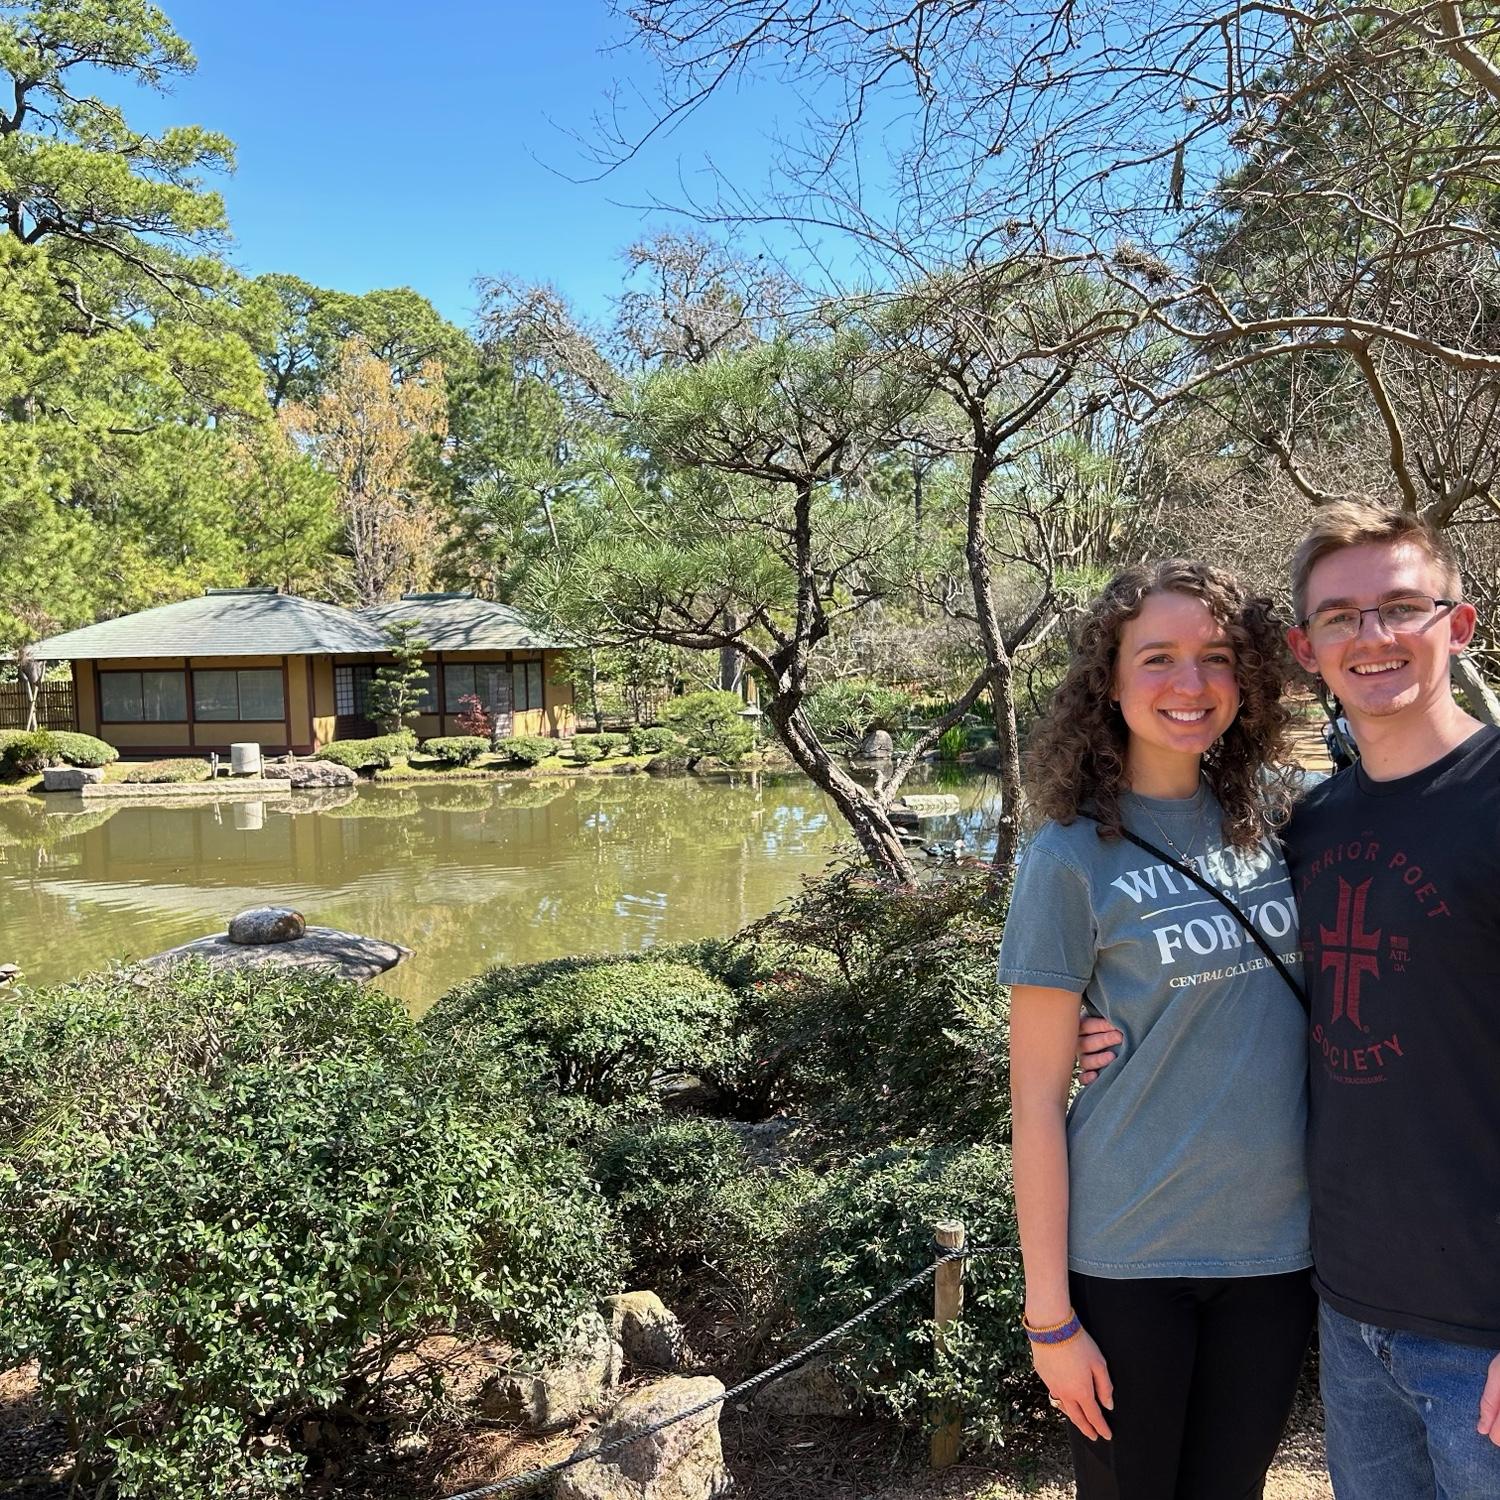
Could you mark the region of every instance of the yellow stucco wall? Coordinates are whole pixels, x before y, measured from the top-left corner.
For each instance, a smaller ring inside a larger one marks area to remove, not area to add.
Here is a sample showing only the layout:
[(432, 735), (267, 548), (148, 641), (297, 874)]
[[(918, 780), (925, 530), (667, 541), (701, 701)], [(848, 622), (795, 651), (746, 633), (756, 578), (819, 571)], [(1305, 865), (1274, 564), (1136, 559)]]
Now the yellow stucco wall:
[(257, 655), (238, 657), (191, 657), (191, 670), (275, 669), (284, 671), (284, 701), (290, 721), (290, 744), (287, 719), (251, 721), (223, 720), (120, 722), (99, 721), (99, 671), (181, 671), (189, 669), (185, 658), (125, 658), (75, 663), (78, 676), (78, 719), (81, 728), (124, 751), (227, 749), (232, 742), (254, 741), (269, 749), (311, 749), (312, 741), (305, 658)]
[[(235, 741), (255, 741), (270, 749), (287, 748), (288, 732), (286, 722), (205, 720), (190, 722), (99, 723), (98, 670), (183, 671), (189, 664), (182, 658), (143, 658), (76, 662), (78, 727), (126, 751), (224, 749)], [(242, 657), (191, 657), (191, 669), (282, 668), (291, 734), (290, 748), (303, 752), (319, 748), (336, 738), (334, 665), (372, 663), (381, 658), (369, 656), (286, 657), (261, 655)], [(511, 733), (565, 738), (575, 730), (574, 697), (571, 686), (556, 676), (563, 652), (475, 650), (441, 652), (444, 663), (543, 661), (543, 708), (514, 711)], [(421, 715), (413, 725), (420, 739), (459, 733), (455, 714)], [(438, 653), (429, 653), (426, 659), (436, 665)]]
[(327, 655), (311, 658), (313, 682), (313, 736), (315, 746), (319, 748), (333, 740), (335, 699), (334, 694), (333, 659)]

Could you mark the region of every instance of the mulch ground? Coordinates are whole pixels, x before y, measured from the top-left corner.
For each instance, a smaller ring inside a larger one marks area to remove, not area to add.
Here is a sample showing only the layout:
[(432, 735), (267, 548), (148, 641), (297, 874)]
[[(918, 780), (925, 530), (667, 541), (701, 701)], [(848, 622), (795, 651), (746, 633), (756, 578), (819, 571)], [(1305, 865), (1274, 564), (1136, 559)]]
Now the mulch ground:
[[(720, 1429), (738, 1500), (1055, 1500), (1070, 1500), (1072, 1492), (1064, 1434), (1032, 1451), (974, 1456), (938, 1473), (928, 1469), (926, 1440), (875, 1421), (771, 1417), (751, 1409), (725, 1411)], [(390, 1443), (363, 1450), (339, 1470), (307, 1486), (308, 1500), (436, 1500), (566, 1457), (593, 1424), (585, 1422), (568, 1431), (538, 1438), (458, 1413), (408, 1428)], [(7, 1500), (63, 1500), (67, 1493), (67, 1442), (60, 1425), (47, 1420), (37, 1401), (33, 1372), (26, 1368), (0, 1375), (0, 1494)], [(1309, 1373), (1264, 1493), (1268, 1500), (1332, 1500), (1323, 1460), (1321, 1408)]]

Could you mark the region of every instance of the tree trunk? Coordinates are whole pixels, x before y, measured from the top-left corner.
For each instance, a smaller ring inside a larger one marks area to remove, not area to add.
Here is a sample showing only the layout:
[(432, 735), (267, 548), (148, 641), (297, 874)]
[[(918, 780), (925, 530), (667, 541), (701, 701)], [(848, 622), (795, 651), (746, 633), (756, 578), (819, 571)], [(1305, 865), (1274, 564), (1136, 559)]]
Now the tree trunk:
[(903, 884), (911, 884), (916, 876), (905, 847), (877, 796), (864, 788), (837, 765), (808, 722), (798, 697), (771, 697), (764, 713), (798, 766), (831, 797), (841, 815), (850, 826), (869, 860), (881, 874)]
[(998, 772), (1001, 783), (1001, 807), (996, 829), (995, 867), (1007, 871), (1015, 859), (1019, 835), (1022, 786), (1019, 736), (1016, 716), (1013, 673), (1008, 659), (1000, 669), (991, 687), (991, 697), (998, 756)]
[(1021, 773), (1012, 663), (994, 610), (992, 576), (987, 545), (987, 484), (996, 466), (996, 445), (981, 432), (976, 432), (976, 446), (969, 477), (966, 558), (979, 630), (987, 660), (994, 672), (991, 689), (1002, 792), (1002, 806), (997, 828), (994, 863), (998, 871), (1008, 872), (1015, 857), (1021, 792)]
[(1469, 655), (1459, 655), (1452, 658), (1452, 677), (1462, 690), (1471, 713), (1487, 725), (1500, 726), (1500, 699), (1480, 671), (1476, 662)]

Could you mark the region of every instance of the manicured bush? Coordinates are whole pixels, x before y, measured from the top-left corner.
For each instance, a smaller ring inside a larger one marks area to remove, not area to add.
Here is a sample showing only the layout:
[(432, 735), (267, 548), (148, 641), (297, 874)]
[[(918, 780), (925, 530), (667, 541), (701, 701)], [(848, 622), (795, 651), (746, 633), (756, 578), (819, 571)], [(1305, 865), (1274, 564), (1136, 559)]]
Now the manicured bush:
[(652, 1083), (664, 1074), (679, 1071), (699, 1072), (725, 1067), (738, 1046), (733, 1034), (736, 999), (727, 987), (696, 966), (647, 956), (568, 958), (524, 966), (496, 968), (442, 996), (421, 1023), (431, 1034), (461, 1037), (527, 1071), (561, 1093), (597, 1106), (650, 1107)]
[(736, 1129), (722, 1121), (690, 1117), (660, 1117), (617, 1127), (606, 1134), (591, 1153), (592, 1169), (628, 1240), (634, 1282), (661, 1288), (711, 1267), (714, 1292), (730, 1304), (747, 1335), (785, 1298), (788, 1248), (798, 1236), (803, 1207), (816, 1191), (818, 1178), (807, 1170), (754, 1161)]
[(409, 730), (360, 740), (353, 739), (336, 741), (320, 749), (314, 758), (336, 762), (360, 772), (389, 768), (397, 759), (406, 759), (417, 747), (416, 737)]
[(36, 775), (46, 767), (60, 764), (62, 760), (61, 749), (54, 734), (45, 730), (17, 733), (8, 739), (0, 751), (0, 777), (11, 779)]
[(686, 742), (692, 759), (709, 756), (731, 764), (741, 759), (754, 748), (754, 732), (740, 715), (745, 705), (736, 693), (723, 691), (703, 691), (672, 700), (664, 707), (661, 717)]
[(628, 733), (613, 732), (603, 732), (596, 737), (606, 757), (623, 754), (629, 750), (630, 742), (630, 737)]
[(76, 767), (97, 768), (113, 763), (119, 758), (119, 752), (104, 741), (88, 735), (69, 731), (51, 731), (62, 759), (68, 764)]
[(512, 1084), (504, 1054), (433, 1049), (390, 997), (346, 982), (273, 970), (224, 974), (189, 964), (143, 978), (112, 974), (19, 997), (0, 1018), (0, 1264), (5, 1267), (5, 1316), (0, 1319), (0, 1368), (36, 1359), (44, 1399), (66, 1417), (76, 1437), (82, 1490), (150, 1500), (255, 1500), (299, 1486), (308, 1442), (332, 1446), (351, 1423), (360, 1443), (390, 1362), (433, 1331), (462, 1324), (529, 1350), (618, 1281), (607, 1214), (578, 1157), (557, 1145)]
[(635, 727), (628, 734), (629, 751), (632, 755), (672, 753), (683, 749), (683, 741), (675, 731), (664, 726)]
[(713, 1081), (735, 1097), (737, 1113), (755, 1119), (782, 1107), (815, 1120), (830, 1139), (869, 1148), (880, 1141), (922, 1135), (932, 1139), (964, 1139), (1009, 1128), (1008, 1015), (993, 972), (1005, 910), (1004, 892), (986, 872), (957, 872), (940, 882), (898, 888), (854, 866), (808, 882), (798, 896), (743, 934), (734, 946), (752, 952), (759, 974), (740, 996), (739, 1031), (743, 1044)]
[(570, 753), (573, 759), (582, 764), (591, 764), (601, 759), (604, 753), (595, 736), (580, 735), (574, 737), (570, 744)]
[(463, 735), (461, 736), (435, 737), (424, 742), (421, 748), (424, 753), (451, 765), (462, 766), (469, 765), (489, 750), (489, 739), (479, 736)]
[(856, 1159), (825, 1176), (818, 1196), (806, 1205), (788, 1276), (797, 1342), (837, 1325), (879, 1295), (933, 1260), (932, 1225), (942, 1218), (962, 1219), (969, 1244), (1003, 1246), (1002, 1254), (975, 1258), (968, 1266), (963, 1317), (948, 1331), (946, 1355), (935, 1358), (932, 1321), (922, 1318), (918, 1297), (931, 1295), (926, 1286), (856, 1328), (832, 1350), (836, 1368), (860, 1391), (910, 1426), (922, 1426), (942, 1407), (962, 1408), (968, 1439), (987, 1444), (1010, 1439), (1048, 1414), (1044, 1390), (1036, 1380), (1020, 1323), (1024, 1300), (1008, 1149), (983, 1141), (930, 1148), (903, 1143)]
[(512, 760), (533, 767), (558, 752), (560, 746), (558, 741), (538, 736), (514, 736), (501, 739), (496, 747)]
[(210, 766), (206, 760), (190, 758), (168, 758), (143, 763), (132, 767), (120, 778), (125, 782), (135, 784), (189, 783), (203, 782), (210, 779)]

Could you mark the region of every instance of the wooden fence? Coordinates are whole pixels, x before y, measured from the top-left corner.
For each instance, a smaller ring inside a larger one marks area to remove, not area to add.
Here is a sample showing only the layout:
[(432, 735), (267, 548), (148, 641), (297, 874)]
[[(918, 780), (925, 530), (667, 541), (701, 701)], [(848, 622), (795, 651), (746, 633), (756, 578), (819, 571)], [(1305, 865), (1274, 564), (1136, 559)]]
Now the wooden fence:
[[(72, 730), (76, 723), (73, 685), (70, 680), (43, 681), (38, 687), (36, 726), (45, 729)], [(0, 730), (26, 728), (26, 709), (22, 686), (15, 682), (0, 683)]]

